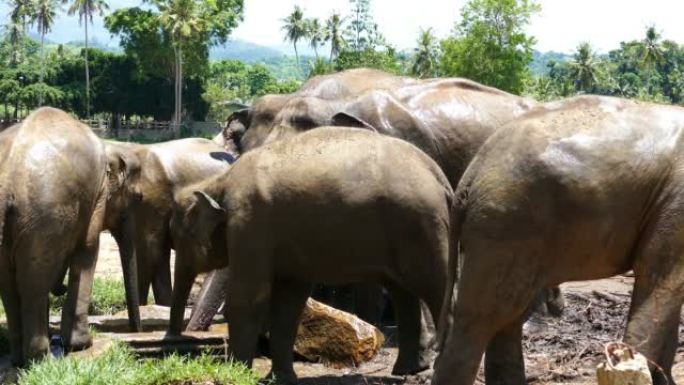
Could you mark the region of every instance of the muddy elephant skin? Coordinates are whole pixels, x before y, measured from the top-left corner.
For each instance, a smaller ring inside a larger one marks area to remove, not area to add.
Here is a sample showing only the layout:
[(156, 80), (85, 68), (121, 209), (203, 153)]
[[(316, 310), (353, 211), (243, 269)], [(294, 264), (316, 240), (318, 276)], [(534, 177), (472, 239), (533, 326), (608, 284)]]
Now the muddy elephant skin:
[[(117, 155), (126, 160), (129, 170), (132, 162), (140, 175), (131, 182), (134, 186), (127, 185), (128, 192), (122, 202), (108, 205), (106, 228), (111, 231), (120, 248), (125, 278), (138, 281), (137, 294), (139, 303), (146, 304), (150, 286), (152, 286), (156, 304), (170, 306), (172, 292), (170, 266), (170, 251), (173, 246), (169, 234), (169, 221), (171, 217), (174, 193), (187, 186), (225, 171), (236, 158), (220, 146), (207, 139), (192, 138), (147, 145), (108, 142), (107, 147), (108, 154)], [(127, 254), (135, 254), (137, 261), (137, 268), (127, 267), (125, 261), (132, 259)], [(133, 271), (137, 271), (137, 279), (131, 276)]]
[(79, 349), (90, 345), (87, 313), (98, 249), (99, 234), (102, 228), (107, 194), (107, 159), (103, 145), (88, 127), (78, 122), (62, 111), (50, 108), (41, 108), (29, 115), (24, 122), (0, 133), (0, 214), (0, 292), (7, 315), (12, 361), (21, 366), (48, 353), (48, 294), (62, 276), (63, 266), (68, 266), (69, 276), (66, 302), (62, 310), (62, 338), (69, 349)]
[[(409, 143), (365, 130), (332, 127), (313, 130), (244, 154), (225, 175), (185, 190), (177, 197), (177, 207), (172, 224), (174, 236), (182, 237), (177, 253), (176, 284), (174, 288), (174, 309), (182, 309), (188, 292), (192, 276), (182, 277), (181, 272), (197, 272), (203, 263), (213, 268), (228, 263), (229, 274), (227, 296), (228, 318), (233, 356), (251, 366), (262, 324), (268, 320), (273, 364), (272, 373), (279, 383), (297, 383), (292, 366), (293, 343), (300, 313), (314, 283), (344, 284), (367, 281), (380, 283), (389, 288), (395, 301), (400, 329), (420, 330), (420, 298), (426, 302), (435, 317), (442, 305), (447, 273), (449, 217), (452, 191), (447, 179), (433, 160)], [(420, 367), (414, 367), (425, 347), (417, 346), (417, 337), (406, 344), (401, 342), (395, 372), (426, 369), (431, 362), (419, 362)], [(225, 251), (216, 252), (222, 241)]]
[[(476, 156), (464, 175), (456, 192), (457, 201), (452, 221), (461, 237), (456, 304), (442, 315), (445, 323), (444, 348), (436, 363), (433, 385), (470, 385), (474, 382), (482, 354), (486, 351), (485, 371), (487, 383), (524, 384), (525, 380), (521, 343), (522, 314), (540, 289), (568, 281), (601, 279), (634, 269), (635, 285), (623, 341), (637, 349), (662, 370), (652, 367), (654, 384), (674, 384), (671, 372), (677, 341), (680, 313), (684, 295), (684, 109), (603, 97), (585, 96), (547, 104), (535, 109), (493, 135)], [(450, 278), (456, 277), (455, 262), (451, 262)]]

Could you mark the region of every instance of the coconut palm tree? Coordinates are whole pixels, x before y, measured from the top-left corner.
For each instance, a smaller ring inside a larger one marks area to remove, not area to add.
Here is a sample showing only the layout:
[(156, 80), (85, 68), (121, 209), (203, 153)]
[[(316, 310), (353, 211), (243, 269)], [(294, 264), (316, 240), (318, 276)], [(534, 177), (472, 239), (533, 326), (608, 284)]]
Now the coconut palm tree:
[(418, 40), (417, 46), (414, 50), (414, 61), (412, 69), (412, 73), (420, 78), (431, 77), (435, 76), (438, 65), (439, 44), (437, 39), (432, 32), (432, 28), (428, 28), (427, 30), (421, 29)]
[(109, 8), (105, 0), (74, 0), (68, 11), (69, 14), (79, 14), (79, 23), (84, 25), (85, 39), (85, 48), (84, 52), (85, 64), (86, 90), (86, 114), (87, 118), (90, 118), (90, 79), (88, 53), (88, 42), (89, 38), (88, 33), (88, 23), (93, 24), (93, 16), (96, 14), (103, 15), (104, 11)]
[(596, 59), (593, 50), (588, 42), (582, 42), (579, 46), (577, 51), (574, 56), (574, 60), (569, 62), (571, 69), (571, 73), (574, 79), (576, 91), (589, 92), (594, 89), (595, 86), (598, 81), (599, 63)]
[(335, 59), (346, 45), (346, 41), (343, 36), (343, 25), (346, 18), (341, 17), (339, 13), (335, 12), (327, 19), (324, 29), (324, 42), (330, 42), (331, 45), (330, 58), (331, 63)]
[(9, 4), (11, 8), (10, 13), (10, 21), (7, 27), (7, 31), (10, 43), (12, 44), (13, 50), (11, 61), (12, 65), (17, 65), (21, 54), (21, 41), (25, 35), (27, 20), (33, 12), (33, 2), (30, 0), (10, 0)]
[(322, 26), (317, 18), (315, 18), (306, 20), (306, 32), (311, 46), (314, 50), (315, 55), (318, 60), (318, 54), (317, 49), (323, 42), (325, 38), (324, 32)]
[(659, 40), (660, 40), (661, 36), (657, 31), (653, 25), (647, 29), (645, 38), (642, 43), (644, 47), (644, 55), (642, 59), (644, 64), (650, 68), (657, 64), (661, 63), (664, 58), (664, 52)]
[(287, 18), (282, 19), (283, 23), (282, 29), (285, 33), (285, 40), (291, 42), (294, 48), (297, 65), (299, 68), (299, 59), (297, 45), (299, 41), (307, 36), (307, 26), (302, 9), (296, 4), (293, 11)]
[(171, 0), (158, 3), (160, 11), (160, 20), (165, 29), (169, 32), (173, 40), (173, 46), (175, 58), (175, 103), (173, 120), (175, 135), (179, 137), (180, 131), (180, 126), (182, 115), (183, 61), (183, 52), (186, 42), (194, 35), (202, 31), (204, 27), (197, 0)]
[[(36, 0), (35, 4), (34, 12), (32, 16), (32, 20), (36, 25), (41, 37), (41, 60), (40, 83), (44, 83), (45, 71), (45, 58), (44, 37), (52, 28), (58, 7), (59, 7), (57, 0)], [(39, 95), (39, 105), (43, 105), (43, 95), (42, 90)]]

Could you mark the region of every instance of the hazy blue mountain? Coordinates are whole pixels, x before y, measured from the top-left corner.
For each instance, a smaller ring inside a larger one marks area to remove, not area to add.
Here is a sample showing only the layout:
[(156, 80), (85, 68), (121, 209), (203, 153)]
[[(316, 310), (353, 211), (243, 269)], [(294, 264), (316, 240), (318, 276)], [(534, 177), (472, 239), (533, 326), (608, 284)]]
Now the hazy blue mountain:
[(264, 60), (277, 58), (285, 55), (278, 50), (242, 40), (236, 40), (230, 41), (223, 46), (213, 47), (210, 52), (210, 59), (214, 60), (231, 59), (239, 60), (244, 62), (251, 63), (258, 62)]

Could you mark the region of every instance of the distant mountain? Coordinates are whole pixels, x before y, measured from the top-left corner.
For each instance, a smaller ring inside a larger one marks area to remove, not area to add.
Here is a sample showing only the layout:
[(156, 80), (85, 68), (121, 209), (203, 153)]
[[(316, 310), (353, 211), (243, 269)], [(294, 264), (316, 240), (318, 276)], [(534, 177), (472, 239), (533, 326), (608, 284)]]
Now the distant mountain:
[(231, 59), (238, 60), (248, 63), (252, 63), (284, 56), (284, 54), (278, 50), (268, 47), (242, 40), (236, 39), (237, 40), (232, 40), (222, 46), (212, 48), (210, 52), (210, 59), (215, 60)]
[(567, 61), (572, 59), (572, 55), (552, 51), (544, 52), (534, 50), (533, 53), (533, 60), (529, 67), (533, 74), (533, 75), (538, 76), (544, 75), (548, 73), (548, 63), (552, 61), (558, 62), (562, 62)]

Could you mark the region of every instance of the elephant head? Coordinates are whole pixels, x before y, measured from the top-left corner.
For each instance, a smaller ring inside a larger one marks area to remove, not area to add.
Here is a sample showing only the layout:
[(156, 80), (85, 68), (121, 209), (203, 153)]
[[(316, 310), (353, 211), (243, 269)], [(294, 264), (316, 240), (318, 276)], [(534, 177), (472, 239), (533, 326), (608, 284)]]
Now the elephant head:
[(226, 241), (226, 211), (206, 192), (197, 190), (192, 186), (179, 192), (175, 197), (174, 210), (170, 225), (172, 242), (176, 251), (176, 256), (171, 314), (169, 333), (173, 335), (179, 334), (183, 328), (183, 319), (185, 307), (188, 297), (196, 276), (200, 273), (224, 267), (228, 264)]

